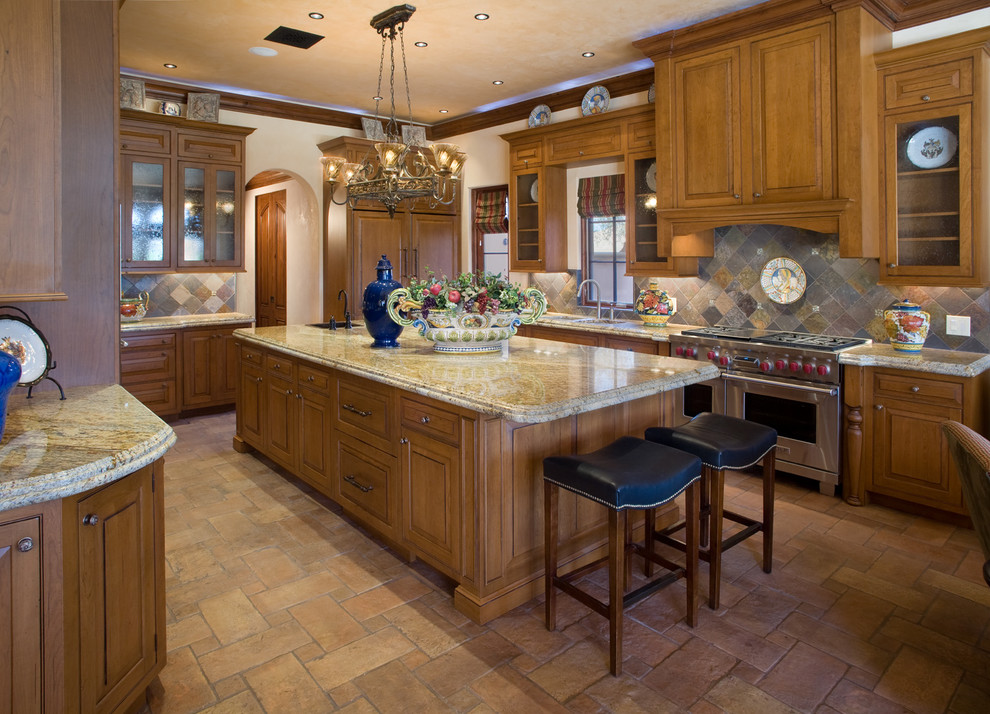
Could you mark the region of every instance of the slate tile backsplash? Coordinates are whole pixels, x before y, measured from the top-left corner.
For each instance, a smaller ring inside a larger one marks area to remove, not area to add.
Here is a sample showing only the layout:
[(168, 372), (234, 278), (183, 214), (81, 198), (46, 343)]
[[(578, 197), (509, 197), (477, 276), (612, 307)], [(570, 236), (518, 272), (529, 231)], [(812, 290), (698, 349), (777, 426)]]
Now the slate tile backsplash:
[(129, 274), (121, 276), (121, 296), (125, 298), (136, 298), (142, 292), (149, 292), (148, 317), (159, 317), (185, 315), (235, 312), (235, 273), (210, 274), (206, 273), (189, 274)]
[[(982, 288), (963, 288), (878, 285), (879, 264), (876, 259), (840, 259), (837, 236), (775, 225), (738, 225), (715, 230), (715, 256), (699, 260), (699, 278), (663, 278), (660, 285), (678, 300), (678, 312), (670, 321), (675, 324), (739, 326), (870, 338), (879, 343), (888, 341), (883, 328), (882, 311), (898, 300), (909, 299), (931, 314), (931, 330), (925, 347), (990, 353), (990, 291)], [(765, 263), (776, 257), (790, 257), (799, 263), (806, 272), (808, 284), (805, 294), (795, 302), (784, 306), (770, 300), (761, 288), (759, 277)], [(562, 312), (586, 312), (576, 304), (577, 271), (565, 273), (533, 275), (533, 284), (546, 293), (552, 310)], [(945, 315), (970, 316), (971, 337), (945, 335)], [(636, 279), (636, 290), (644, 288), (649, 279)]]

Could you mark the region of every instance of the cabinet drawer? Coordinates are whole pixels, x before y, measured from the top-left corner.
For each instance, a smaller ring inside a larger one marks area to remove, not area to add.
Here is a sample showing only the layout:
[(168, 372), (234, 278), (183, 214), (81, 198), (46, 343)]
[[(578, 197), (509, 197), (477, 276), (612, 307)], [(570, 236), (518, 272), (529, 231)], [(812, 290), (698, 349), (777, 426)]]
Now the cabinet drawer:
[(279, 375), (286, 379), (293, 379), (295, 366), (292, 360), (284, 355), (274, 354), (269, 354), (265, 356), (265, 367), (268, 372)]
[(176, 352), (173, 348), (130, 351), (121, 354), (120, 364), (121, 378), (122, 383), (125, 387), (136, 382), (150, 380), (170, 379), (174, 380), (176, 375)]
[(876, 374), (874, 384), (874, 395), (879, 396), (910, 397), (921, 398), (932, 401), (961, 405), (963, 397), (963, 385), (958, 383), (899, 375)]
[(617, 124), (611, 126), (603, 127), (590, 131), (578, 131), (548, 138), (548, 161), (552, 163), (560, 163), (568, 161), (621, 155), (623, 151), (621, 126)]
[(122, 376), (122, 386), (131, 394), (143, 404), (158, 415), (173, 414), (179, 412), (178, 403), (177, 385), (174, 378), (155, 381), (132, 383)]
[(142, 123), (133, 123), (121, 120), (119, 127), (119, 143), (121, 152), (152, 154), (170, 154), (172, 147), (172, 131), (166, 127), (149, 126)]
[(121, 357), (123, 360), (125, 354), (135, 350), (151, 349), (157, 347), (174, 349), (177, 342), (177, 333), (130, 334), (121, 332), (121, 338), (122, 342)]
[(513, 169), (524, 169), (538, 166), (542, 164), (542, 139), (524, 144), (514, 144), (510, 146), (510, 167)]
[(263, 355), (260, 349), (241, 343), (240, 346), (241, 360), (246, 363), (255, 365), (261, 367), (263, 363)]
[(394, 451), (392, 421), (391, 416), (392, 392), (388, 387), (366, 380), (350, 377), (337, 379), (336, 423), (339, 428), (349, 434), (389, 452)]
[(459, 439), (459, 416), (455, 413), (437, 406), (412, 399), (402, 398), (400, 403), (401, 419), (403, 425), (425, 432), (432, 437), (456, 443)]
[(972, 59), (965, 58), (958, 60), (885, 75), (884, 84), (885, 106), (889, 109), (920, 105), (943, 100), (969, 96), (973, 94), (973, 70)]
[(337, 466), (336, 473), (339, 480), (336, 490), (345, 509), (353, 511), (354, 506), (385, 526), (391, 527), (394, 521), (392, 504), (396, 465), (395, 458), (377, 449), (370, 448), (364, 443), (342, 436), (337, 439)]
[(182, 158), (190, 158), (239, 163), (243, 161), (243, 140), (227, 138), (206, 134), (179, 133), (177, 137), (177, 155)]
[(648, 149), (654, 147), (655, 137), (655, 122), (652, 118), (636, 121), (630, 121), (626, 126), (626, 150), (643, 149)]
[(330, 394), (330, 377), (328, 373), (308, 365), (300, 364), (298, 368), (298, 381), (300, 386), (304, 386), (317, 392), (324, 394)]
[(657, 354), (656, 343), (651, 340), (644, 339), (613, 337), (602, 336), (602, 346), (614, 349), (628, 351), (646, 354)]

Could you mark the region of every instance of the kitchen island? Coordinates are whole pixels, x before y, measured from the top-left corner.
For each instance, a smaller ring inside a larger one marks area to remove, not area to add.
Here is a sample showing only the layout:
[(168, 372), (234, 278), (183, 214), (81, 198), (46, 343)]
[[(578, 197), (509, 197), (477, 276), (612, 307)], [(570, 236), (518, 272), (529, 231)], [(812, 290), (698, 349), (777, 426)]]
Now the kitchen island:
[[(405, 556), (420, 558), (455, 581), (454, 605), (477, 622), (485, 622), (534, 597), (542, 588), (542, 458), (553, 454), (592, 451), (625, 434), (641, 435), (646, 427), (661, 424), (669, 391), (717, 376), (717, 367), (680, 359), (516, 337), (501, 354), (463, 356), (433, 353), (432, 346), (410, 330), (401, 335), (401, 349), (370, 349), (371, 337), (362, 329), (332, 331), (304, 326), (240, 329), (234, 335), (240, 350), (235, 449), (257, 449), (326, 495)], [(561, 494), (562, 561), (575, 568), (596, 558), (605, 543), (606, 509), (568, 494)]]

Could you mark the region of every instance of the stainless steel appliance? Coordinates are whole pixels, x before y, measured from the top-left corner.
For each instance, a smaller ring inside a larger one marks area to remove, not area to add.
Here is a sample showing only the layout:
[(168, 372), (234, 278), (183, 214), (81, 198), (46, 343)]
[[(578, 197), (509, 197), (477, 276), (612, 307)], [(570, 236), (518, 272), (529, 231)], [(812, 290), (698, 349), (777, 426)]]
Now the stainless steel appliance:
[(777, 469), (817, 480), (822, 494), (833, 495), (840, 479), (841, 463), (840, 417), (841, 413), (841, 368), (837, 358), (839, 352), (866, 343), (865, 339), (741, 328), (711, 327), (688, 330), (670, 337), (671, 356), (710, 361), (721, 369), (721, 378), (686, 387), (675, 396), (675, 422), (683, 423), (702, 411), (712, 411), (750, 420), (776, 428), (779, 436)]

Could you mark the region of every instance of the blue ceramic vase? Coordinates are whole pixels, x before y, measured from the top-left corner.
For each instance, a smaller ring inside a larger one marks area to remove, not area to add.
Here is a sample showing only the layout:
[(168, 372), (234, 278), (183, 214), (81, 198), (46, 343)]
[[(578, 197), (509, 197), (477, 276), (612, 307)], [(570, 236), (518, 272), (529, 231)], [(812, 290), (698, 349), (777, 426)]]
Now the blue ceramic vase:
[(19, 360), (2, 350), (0, 350), (0, 438), (2, 438), (5, 426), (7, 409), (8, 398), (10, 394), (19, 381), (21, 374), (21, 365)]
[(397, 339), (404, 328), (392, 320), (387, 311), (387, 299), (390, 293), (396, 289), (402, 287), (401, 283), (392, 277), (392, 265), (384, 253), (376, 266), (377, 280), (370, 283), (364, 291), (362, 307), (366, 328), (374, 339), (372, 348), (393, 348), (400, 347)]

